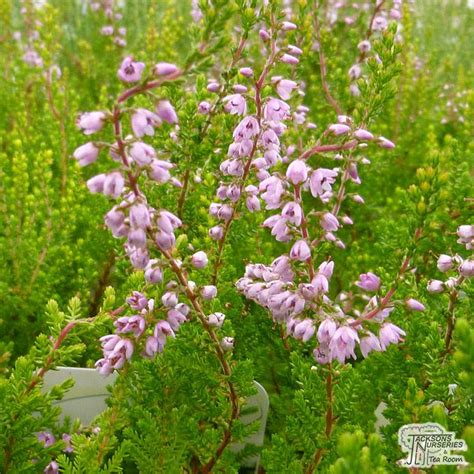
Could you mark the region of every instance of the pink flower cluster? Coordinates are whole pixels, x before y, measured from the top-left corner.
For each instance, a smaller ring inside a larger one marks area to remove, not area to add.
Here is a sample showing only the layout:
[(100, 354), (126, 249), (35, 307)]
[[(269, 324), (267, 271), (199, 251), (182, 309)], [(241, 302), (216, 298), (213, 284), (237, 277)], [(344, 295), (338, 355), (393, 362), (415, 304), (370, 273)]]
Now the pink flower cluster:
[(38, 49), (42, 48), (43, 44), (40, 37), (39, 28), (43, 25), (40, 21), (36, 19), (36, 10), (42, 7), (34, 2), (28, 2), (24, 0), (20, 0), (21, 7), (20, 11), (25, 27), (24, 36), (20, 31), (16, 31), (13, 36), (14, 38), (19, 44), (23, 51), (22, 60), (28, 65), (34, 68), (42, 69), (44, 65), (43, 57), (38, 53)]
[(91, 0), (90, 7), (93, 12), (101, 12), (103, 15), (105, 23), (99, 32), (104, 36), (111, 37), (114, 44), (122, 48), (127, 45), (126, 36), (126, 27), (120, 26), (120, 22), (123, 18), (123, 14), (118, 9), (118, 3), (113, 0)]
[[(240, 154), (247, 158), (255, 149), (264, 156), (252, 158), (250, 165), (257, 170), (258, 186), (248, 185), (245, 189), (255, 199), (264, 201), (266, 209), (278, 212), (264, 220), (263, 224), (278, 241), (292, 243), (289, 252), (276, 258), (270, 265), (258, 264), (247, 265), (245, 275), (235, 285), (248, 298), (270, 311), (274, 321), (285, 325), (287, 334), (304, 342), (316, 338), (315, 359), (322, 364), (338, 359), (342, 364), (347, 358), (356, 358), (355, 348), (358, 344), (364, 357), (372, 350), (385, 350), (388, 345), (399, 342), (405, 334), (403, 330), (386, 320), (395, 306), (376, 295), (370, 298), (365, 308), (358, 310), (352, 307), (352, 302), (341, 304), (345, 296), (344, 292), (334, 301), (329, 298), (329, 287), (335, 264), (329, 259), (314, 267), (313, 251), (322, 240), (344, 249), (345, 245), (336, 234), (342, 227), (354, 223), (348, 215), (339, 215), (344, 200), (350, 198), (359, 203), (365, 202), (360, 195), (347, 192), (348, 183), (358, 186), (362, 183), (358, 171), (358, 164), (366, 165), (371, 162), (366, 158), (357, 156), (355, 152), (368, 146), (368, 142), (373, 142), (384, 148), (391, 149), (395, 144), (383, 137), (376, 137), (362, 126), (356, 126), (350, 117), (342, 115), (323, 132), (316, 147), (291, 160), (291, 156), (296, 147), (288, 145), (286, 156), (282, 158), (280, 154), (282, 133), (286, 128), (285, 121), (291, 118), (296, 126), (304, 122), (308, 109), (301, 105), (292, 115), (290, 105), (286, 102), (297, 83), (279, 77), (274, 83), (280, 98), (268, 98), (264, 105), (262, 116), (246, 116), (238, 125), (234, 133), (234, 141), (229, 148), (230, 159), (223, 163), (221, 169), (225, 174), (238, 169), (237, 177), (245, 178), (246, 161), (240, 161)], [(307, 159), (317, 153), (333, 153), (333, 159), (342, 162), (342, 166), (312, 168)], [(381, 280), (373, 273), (361, 274), (357, 287), (366, 292), (379, 292)], [(247, 109), (243, 96), (231, 96), (225, 106), (230, 113), (244, 114)], [(218, 190), (219, 199), (239, 200), (239, 187), (222, 185)], [(232, 206), (212, 204), (210, 213), (224, 220), (231, 218)], [(303, 193), (310, 193), (314, 204), (320, 201), (322, 210), (305, 210)], [(421, 311), (425, 308), (417, 300), (409, 299), (405, 303), (409, 309)], [(280, 163), (287, 163), (286, 172), (276, 171), (270, 174), (270, 169)], [(319, 230), (319, 237), (311, 240), (309, 228)], [(379, 325), (378, 336), (367, 328), (369, 320), (371, 326)], [(330, 145), (320, 144), (324, 138), (331, 140)], [(260, 209), (250, 205), (247, 197), (247, 207), (251, 210)], [(285, 28), (293, 28), (292, 23), (286, 22)], [(268, 41), (272, 35), (260, 35)], [(309, 223), (316, 218), (317, 224)]]
[[(271, 33), (262, 28), (260, 35), (263, 41), (271, 44), (265, 68), (258, 76), (251, 67), (243, 67), (238, 71), (242, 77), (247, 79), (248, 85), (239, 84), (233, 85), (233, 93), (224, 97), (224, 109), (227, 113), (241, 117), (233, 132), (233, 140), (228, 147), (227, 158), (220, 164), (220, 171), (227, 179), (221, 183), (216, 193), (219, 202), (212, 203), (209, 210), (210, 214), (225, 223), (233, 219), (236, 208), (242, 197), (250, 213), (261, 210), (261, 203), (258, 197), (259, 189), (257, 185), (248, 183), (249, 173), (254, 172), (260, 183), (270, 176), (268, 170), (283, 161), (280, 138), (287, 128), (286, 121), (298, 119), (303, 124), (308, 109), (303, 106), (293, 118), (290, 112), (290, 107), (287, 101), (299, 86), (295, 81), (276, 76), (271, 78), (268, 85), (272, 85), (278, 97), (272, 96), (262, 100), (261, 91), (265, 84), (268, 73), (277, 61), (289, 64), (298, 64), (302, 50), (295, 46), (289, 45), (278, 47), (276, 31)], [(220, 240), (224, 234), (224, 227), (220, 224), (210, 228), (209, 235), (216, 240)], [(293, 24), (284, 21), (279, 27), (284, 39), (285, 32), (293, 28)], [(215, 81), (209, 83), (208, 90), (215, 92), (220, 91), (220, 85)], [(201, 111), (210, 109), (210, 103), (200, 104)]]
[[(174, 337), (181, 324), (187, 320), (190, 307), (177, 299), (181, 295), (191, 302), (206, 330), (212, 331), (223, 326), (225, 315), (217, 312), (206, 316), (202, 311), (203, 302), (211, 300), (217, 296), (217, 288), (213, 285), (198, 286), (187, 277), (191, 268), (202, 269), (209, 263), (205, 252), (199, 251), (182, 260), (173, 257), (176, 238), (175, 233), (182, 225), (181, 220), (167, 209), (154, 208), (148, 202), (140, 187), (141, 180), (159, 184), (170, 183), (175, 186), (181, 186), (180, 181), (170, 175), (174, 166), (163, 154), (159, 154), (152, 145), (145, 143), (143, 139), (154, 135), (155, 129), (165, 122), (174, 127), (178, 121), (178, 115), (169, 101), (164, 99), (157, 100), (154, 111), (142, 108), (122, 108), (122, 104), (130, 98), (178, 76), (181, 72), (174, 64), (158, 63), (153, 69), (151, 77), (144, 77), (145, 65), (126, 56), (116, 74), (122, 82), (130, 84), (142, 82), (142, 86), (133, 86), (120, 95), (112, 111), (97, 111), (85, 113), (78, 118), (77, 125), (86, 136), (93, 135), (109, 124), (114, 130), (115, 143), (109, 143), (91, 141), (77, 148), (73, 155), (81, 166), (90, 165), (97, 160), (102, 149), (108, 149), (110, 157), (117, 165), (115, 169), (94, 176), (86, 182), (91, 193), (99, 193), (118, 201), (105, 216), (105, 224), (116, 238), (126, 239), (124, 248), (133, 267), (143, 271), (146, 282), (154, 284), (163, 282), (166, 268), (171, 270), (178, 279), (165, 282), (166, 292), (161, 299), (161, 306), (137, 291), (126, 301), (135, 314), (120, 317), (114, 321), (115, 333), (101, 338), (103, 357), (95, 364), (100, 373), (106, 375), (123, 367), (138, 350), (143, 357), (152, 357), (163, 350), (168, 337)], [(224, 337), (219, 346), (225, 353), (233, 348), (233, 338)], [(123, 129), (124, 115), (129, 115), (130, 134), (125, 135)], [(166, 313), (166, 318), (158, 317), (159, 312)]]
[[(121, 369), (137, 350), (141, 348), (141, 355), (150, 358), (163, 351), (168, 337), (174, 337), (180, 326), (186, 321), (190, 308), (184, 303), (179, 303), (177, 292), (169, 291), (163, 294), (160, 305), (156, 305), (154, 299), (148, 299), (141, 293), (136, 291), (126, 300), (129, 306), (136, 314), (118, 317), (114, 322), (115, 330), (114, 334), (104, 336), (100, 338), (104, 357), (96, 362), (96, 367), (102, 375), (108, 375), (115, 370)], [(159, 313), (166, 314), (166, 319), (160, 319)]]
[[(372, 297), (362, 312), (352, 308), (352, 304), (343, 304), (348, 296), (342, 292), (334, 302), (328, 297), (329, 283), (334, 270), (334, 262), (328, 261), (321, 263), (311, 281), (296, 283), (296, 273), (288, 256), (280, 256), (268, 266), (260, 264), (248, 265), (244, 277), (237, 282), (237, 288), (248, 298), (269, 310), (274, 320), (285, 325), (287, 334), (304, 342), (315, 340), (314, 356), (319, 363), (325, 364), (333, 360), (343, 363), (350, 358), (356, 359), (355, 347), (359, 344), (361, 353), (365, 357), (372, 351), (383, 351), (391, 344), (397, 344), (405, 334), (403, 330), (386, 320), (395, 307), (390, 306), (380, 310), (370, 319), (372, 326), (379, 325), (378, 336), (364, 326), (364, 315), (370, 314), (380, 304), (377, 296)], [(380, 287), (380, 280), (375, 274), (362, 274), (356, 285), (365, 291), (378, 291)], [(407, 305), (410, 309), (423, 310), (422, 305), (415, 300), (407, 300)]]
[[(441, 293), (447, 291), (451, 291), (455, 289), (463, 283), (465, 279), (468, 279), (474, 276), (474, 257), (471, 255), (467, 260), (458, 255), (451, 256), (446, 254), (441, 254), (438, 259), (437, 264), (438, 270), (443, 273), (450, 273), (450, 276), (444, 281), (436, 279), (430, 280), (427, 285), (427, 290), (431, 293)], [(457, 228), (458, 243), (465, 246), (468, 251), (474, 249), (474, 225), (462, 225)]]
[[(364, 65), (373, 53), (371, 41), (372, 36), (383, 33), (388, 27), (390, 21), (394, 21), (400, 24), (402, 17), (402, 0), (394, 0), (390, 2), (377, 1), (374, 7), (373, 3), (366, 4), (366, 7), (358, 8), (358, 11), (370, 10), (375, 8), (374, 14), (370, 16), (371, 20), (367, 30), (366, 37), (358, 43), (357, 47), (359, 52), (357, 60), (348, 70), (348, 75), (351, 82), (350, 91), (352, 95), (357, 96), (361, 93), (356, 82), (363, 76)], [(347, 15), (343, 17), (345, 23), (350, 25), (356, 22), (356, 17), (357, 13), (351, 15)], [(337, 2), (332, 13), (338, 17), (337, 9), (343, 6), (343, 2)], [(375, 54), (375, 59), (380, 62), (380, 58)]]

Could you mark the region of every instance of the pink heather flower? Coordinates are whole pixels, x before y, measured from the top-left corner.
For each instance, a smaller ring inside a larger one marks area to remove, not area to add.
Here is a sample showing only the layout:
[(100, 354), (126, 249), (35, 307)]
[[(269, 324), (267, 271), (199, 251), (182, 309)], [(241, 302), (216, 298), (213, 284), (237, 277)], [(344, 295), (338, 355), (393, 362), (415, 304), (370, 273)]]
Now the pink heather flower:
[(54, 435), (48, 431), (38, 432), (37, 437), (38, 441), (42, 443), (45, 447), (49, 447), (53, 445), (56, 441)]
[(59, 472), (59, 466), (57, 462), (53, 460), (46, 466), (43, 472), (45, 474), (58, 474)]
[(382, 31), (386, 29), (388, 25), (388, 24), (387, 20), (385, 18), (381, 16), (376, 16), (373, 22), (373, 30), (376, 31)]
[(245, 86), (241, 84), (236, 84), (234, 85), (233, 86), (233, 91), (236, 93), (242, 94), (248, 91), (248, 88)]
[(330, 350), (328, 345), (326, 344), (321, 344), (321, 345), (315, 348), (313, 352), (313, 355), (316, 360), (319, 364), (328, 364), (330, 361)]
[(174, 124), (178, 123), (178, 117), (174, 108), (168, 100), (162, 100), (157, 103), (156, 108), (156, 114), (164, 121), (170, 124)]
[(324, 275), (329, 280), (332, 276), (334, 268), (334, 262), (332, 261), (323, 261), (318, 268), (318, 273)]
[(173, 330), (174, 331), (178, 331), (180, 327), (186, 320), (186, 315), (182, 313), (182, 312), (175, 308), (171, 309), (167, 312), (167, 321)]
[(457, 242), (465, 246), (467, 250), (471, 250), (473, 248), (474, 240), (474, 225), (460, 225), (457, 230), (457, 234), (459, 238)]
[(225, 105), (224, 106), (225, 111), (233, 115), (245, 115), (247, 111), (247, 105), (244, 97), (240, 94), (227, 95), (229, 96), (224, 97), (223, 101)]
[(148, 300), (145, 295), (137, 291), (133, 291), (132, 295), (126, 299), (127, 304), (133, 309), (136, 310), (141, 310), (147, 307), (148, 303)]
[(337, 124), (333, 124), (328, 127), (329, 131), (333, 133), (333, 134), (337, 136), (342, 135), (348, 133), (351, 129), (349, 126), (344, 124), (339, 123)]
[(224, 351), (225, 352), (229, 352), (233, 350), (234, 346), (234, 338), (230, 337), (224, 337), (221, 341), (220, 345)]
[(80, 146), (74, 151), (73, 156), (78, 162), (81, 167), (86, 166), (96, 161), (98, 157), (99, 153), (99, 149), (93, 142), (89, 142)]
[(225, 315), (224, 314), (219, 312), (211, 313), (208, 317), (208, 322), (209, 326), (214, 327), (221, 327), (223, 324), (225, 319)]
[(382, 350), (386, 350), (387, 346), (391, 344), (396, 344), (404, 339), (401, 337), (407, 335), (402, 329), (391, 323), (384, 323), (381, 327), (379, 333), (379, 337)]
[(374, 138), (373, 134), (366, 130), (362, 129), (359, 129), (354, 132), (354, 135), (357, 139), (362, 140), (371, 140)]
[(101, 28), (101, 34), (105, 36), (109, 36), (113, 35), (113, 31), (114, 32), (113, 26), (107, 25)]
[(109, 196), (116, 199), (122, 194), (124, 188), (125, 182), (123, 177), (121, 173), (117, 171), (106, 174), (103, 185), (103, 191), (102, 191), (105, 196)]
[(160, 76), (167, 76), (176, 74), (179, 70), (177, 66), (174, 64), (163, 62), (159, 62), (161, 63), (156, 64), (154, 68), (154, 74)]
[(138, 166), (143, 167), (152, 163), (152, 162), (156, 157), (156, 153), (153, 147), (143, 142), (134, 142), (129, 149), (129, 154), (132, 159)]
[(253, 72), (252, 68), (248, 67), (242, 67), (244, 68), (240, 68), (239, 71), (240, 74), (246, 77), (251, 77), (253, 76)]
[(102, 129), (105, 122), (106, 116), (105, 112), (97, 111), (95, 112), (88, 112), (81, 114), (78, 118), (76, 122), (77, 127), (86, 135), (90, 135)]
[(392, 149), (395, 148), (395, 144), (391, 141), (382, 136), (381, 135), (378, 139), (378, 143), (380, 147), (388, 149)]
[(360, 274), (359, 281), (356, 282), (356, 285), (360, 288), (366, 291), (372, 292), (373, 291), (378, 291), (380, 287), (381, 282), (379, 277), (369, 271), (368, 273), (364, 274)]
[(269, 33), (264, 29), (263, 28), (259, 30), (259, 34), (260, 38), (264, 41), (267, 41), (271, 39), (271, 37)]
[(291, 96), (292, 91), (299, 86), (298, 85), (295, 81), (284, 79), (280, 79), (276, 84), (276, 88), (277, 92), (281, 99), (286, 100), (288, 100)]
[(329, 343), (337, 329), (337, 324), (333, 320), (328, 318), (321, 322), (318, 329), (317, 333), (317, 337), (318, 341), (322, 344), (329, 344)]
[(362, 72), (360, 66), (357, 64), (355, 64), (349, 69), (348, 74), (351, 80), (356, 80), (360, 78)]
[(89, 179), (86, 183), (87, 186), (90, 192), (94, 194), (95, 193), (102, 193), (104, 189), (104, 183), (106, 179), (106, 175), (104, 174), (99, 174)]
[(168, 307), (173, 308), (178, 304), (178, 299), (176, 293), (172, 292), (168, 292), (164, 293), (161, 299), (164, 306)]
[(258, 122), (255, 117), (251, 116), (246, 116), (237, 126), (234, 130), (233, 137), (236, 142), (241, 142), (244, 140), (248, 140), (252, 138), (257, 135), (260, 131), (260, 127)]
[(154, 128), (160, 125), (161, 121), (160, 117), (152, 112), (142, 108), (138, 108), (132, 116), (131, 121), (132, 130), (136, 137), (140, 138), (145, 135), (154, 136)]
[(208, 258), (205, 252), (201, 251), (199, 251), (192, 255), (191, 260), (192, 265), (196, 268), (200, 269), (205, 267), (208, 263)]
[(172, 248), (175, 244), (176, 240), (174, 234), (170, 232), (161, 231), (156, 234), (155, 239), (157, 243), (158, 246), (163, 250), (168, 250)]
[(22, 58), (24, 62), (30, 66), (39, 68), (43, 67), (43, 61), (42, 59), (36, 51), (32, 50), (28, 50), (23, 56)]
[(311, 256), (311, 252), (309, 247), (305, 240), (298, 240), (292, 247), (290, 253), (290, 258), (300, 261), (305, 261)]
[(459, 269), (459, 273), (466, 278), (470, 278), (470, 277), (474, 276), (474, 260), (466, 260), (460, 265)]
[(128, 55), (123, 61), (118, 71), (118, 75), (119, 79), (125, 82), (130, 83), (136, 82), (140, 81), (142, 77), (142, 73), (145, 67), (145, 64), (141, 62), (134, 62), (132, 57)]
[(144, 276), (145, 280), (149, 283), (154, 284), (161, 283), (163, 279), (163, 273), (161, 268), (157, 264), (158, 260), (154, 259), (149, 261), (145, 269)]
[(172, 233), (177, 228), (181, 227), (182, 223), (180, 219), (170, 212), (165, 210), (159, 212), (159, 216), (157, 220), (157, 224), (159, 229), (165, 232)]
[(145, 248), (146, 246), (147, 239), (145, 231), (142, 229), (137, 228), (130, 230), (128, 233), (128, 241), (131, 246), (139, 248)]
[(293, 55), (287, 54), (286, 53), (282, 55), (281, 60), (282, 62), (286, 64), (295, 65), (299, 63), (299, 59)]
[(223, 235), (223, 228), (220, 226), (214, 226), (209, 230), (209, 234), (212, 239), (214, 240), (218, 240), (222, 239)]
[(336, 217), (332, 214), (328, 212), (326, 212), (322, 217), (320, 221), (321, 225), (323, 229), (329, 232), (335, 231), (339, 228), (339, 223)]
[(310, 190), (313, 197), (321, 196), (327, 193), (332, 192), (332, 184), (334, 184), (338, 173), (334, 170), (323, 168), (319, 168), (311, 173), (310, 180)]
[(364, 358), (366, 358), (370, 352), (374, 350), (377, 351), (381, 351), (382, 349), (379, 339), (372, 333), (368, 332), (366, 336), (362, 338), (360, 342), (360, 346), (361, 352)]
[(287, 21), (283, 21), (281, 25), (281, 29), (284, 31), (292, 31), (297, 29), (297, 25), (291, 22)]
[(281, 100), (274, 98), (270, 98), (267, 102), (264, 108), (264, 114), (265, 120), (279, 122), (286, 119), (290, 117), (290, 109), (289, 105), (285, 102)]
[(365, 53), (369, 52), (371, 49), (371, 45), (370, 41), (366, 40), (362, 40), (358, 45), (358, 48), (360, 52)]
[(150, 226), (151, 222), (150, 213), (148, 207), (144, 204), (139, 203), (131, 206), (129, 213), (130, 224), (132, 227), (145, 229)]
[(305, 319), (302, 321), (298, 321), (293, 330), (293, 336), (297, 339), (306, 342), (313, 337), (315, 331), (314, 322), (310, 319)]
[(406, 300), (406, 305), (408, 308), (409, 309), (415, 311), (423, 311), (425, 310), (425, 306), (423, 304), (416, 300), (412, 298)]
[(295, 55), (300, 55), (304, 52), (298, 47), (293, 45), (288, 45), (288, 50), (290, 54)]
[(219, 91), (220, 87), (220, 86), (217, 82), (213, 81), (209, 83), (208, 82), (207, 89), (210, 92), (214, 92), (214, 93)]
[(209, 102), (205, 101), (201, 101), (198, 106), (198, 112), (205, 115), (209, 113), (211, 109), (211, 105)]
[(114, 370), (110, 361), (105, 358), (104, 358), (97, 360), (95, 364), (95, 368), (98, 370), (99, 374), (103, 376), (107, 376), (111, 374)]
[(294, 202), (288, 202), (283, 208), (281, 214), (287, 221), (292, 223), (298, 226), (301, 224), (302, 218), (302, 211), (301, 207), (298, 203)]
[(62, 440), (66, 443), (66, 447), (63, 450), (63, 452), (70, 453), (74, 452), (74, 449), (72, 445), (72, 436), (66, 433), (63, 433), (62, 436)]
[(357, 194), (352, 197), (353, 201), (360, 204), (364, 204), (365, 202), (365, 201), (362, 196), (361, 196)]
[(428, 292), (433, 293), (440, 293), (444, 291), (445, 287), (443, 282), (439, 280), (435, 280), (433, 279), (428, 282), (427, 288)]
[(340, 326), (335, 332), (329, 344), (330, 353), (332, 359), (337, 359), (340, 363), (344, 363), (347, 358), (351, 357), (356, 360), (356, 356), (354, 351), (356, 342), (359, 342), (359, 338), (357, 332), (349, 326)]
[(453, 261), (451, 257), (449, 255), (441, 254), (438, 259), (437, 264), (438, 269), (442, 272), (446, 272), (452, 268), (453, 266)]
[(151, 178), (159, 183), (164, 183), (168, 181), (171, 177), (169, 170), (175, 166), (168, 162), (161, 160), (154, 159), (150, 166), (149, 175)]
[(392, 8), (390, 11), (390, 17), (395, 20), (400, 20), (402, 16), (401, 12), (395, 8)]
[(123, 226), (125, 219), (124, 213), (118, 210), (114, 207), (105, 215), (104, 219), (106, 226), (115, 234)]
[(306, 181), (308, 176), (308, 170), (307, 166), (303, 160), (297, 159), (290, 163), (287, 169), (286, 176), (291, 182), (295, 185)]
[(246, 205), (247, 209), (251, 212), (260, 211), (261, 207), (260, 201), (259, 200), (255, 195), (251, 195), (246, 198)]
[(205, 285), (201, 290), (201, 296), (202, 296), (204, 300), (210, 300), (216, 297), (217, 295), (217, 288), (213, 285)]

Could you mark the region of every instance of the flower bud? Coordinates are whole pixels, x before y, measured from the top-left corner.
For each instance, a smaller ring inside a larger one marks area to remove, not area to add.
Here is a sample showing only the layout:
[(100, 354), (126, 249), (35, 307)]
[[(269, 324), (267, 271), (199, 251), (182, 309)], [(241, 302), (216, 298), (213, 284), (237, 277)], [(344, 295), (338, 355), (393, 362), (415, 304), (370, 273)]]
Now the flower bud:
[(86, 166), (96, 161), (98, 157), (99, 153), (99, 149), (93, 142), (89, 142), (80, 146), (74, 151), (73, 156), (78, 162), (81, 167)]
[(409, 309), (415, 311), (423, 311), (425, 310), (425, 306), (423, 304), (416, 300), (412, 298), (406, 300), (406, 305), (408, 308)]
[(154, 74), (160, 76), (168, 76), (177, 73), (179, 70), (177, 66), (173, 64), (164, 62), (159, 62), (161, 63), (156, 64), (154, 68)]
[(224, 351), (225, 352), (229, 352), (233, 350), (234, 348), (234, 338), (230, 337), (224, 337), (221, 341), (221, 346)]
[(467, 278), (474, 276), (474, 260), (465, 260), (461, 265), (459, 268), (461, 275)]
[(205, 267), (208, 263), (208, 258), (205, 252), (201, 251), (199, 251), (192, 255), (191, 260), (192, 265), (196, 268), (200, 269)]
[(217, 290), (216, 286), (212, 285), (205, 285), (201, 290), (201, 296), (202, 296), (204, 300), (210, 300), (216, 297), (217, 295)]
[(178, 303), (178, 298), (175, 292), (166, 292), (162, 297), (162, 303), (167, 307), (174, 308)]
[(209, 230), (209, 234), (212, 239), (214, 240), (218, 240), (222, 239), (223, 235), (223, 228), (220, 226), (214, 226)]
[(248, 67), (242, 67), (244, 68), (240, 68), (239, 71), (240, 74), (246, 77), (251, 77), (253, 76), (253, 72), (252, 68)]
[(211, 327), (222, 327), (223, 324), (225, 319), (225, 315), (224, 314), (219, 312), (211, 313), (208, 317), (208, 322)]
[(303, 160), (298, 160), (298, 159), (291, 162), (287, 169), (286, 176), (294, 185), (305, 182), (308, 176), (308, 170), (307, 166)]
[(442, 272), (445, 272), (449, 270), (453, 267), (453, 261), (451, 257), (449, 255), (441, 254), (438, 259), (437, 264), (438, 269)]
[(443, 282), (439, 280), (433, 280), (433, 279), (428, 282), (427, 289), (427, 291), (431, 293), (439, 293), (443, 292), (445, 288)]

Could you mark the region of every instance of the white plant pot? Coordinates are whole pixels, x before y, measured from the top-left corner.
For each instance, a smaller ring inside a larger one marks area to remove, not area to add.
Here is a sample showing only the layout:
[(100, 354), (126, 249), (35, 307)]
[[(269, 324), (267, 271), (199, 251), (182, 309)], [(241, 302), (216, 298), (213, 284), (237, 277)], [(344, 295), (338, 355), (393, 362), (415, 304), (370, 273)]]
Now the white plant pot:
[[(106, 400), (109, 395), (107, 387), (115, 382), (117, 376), (116, 372), (105, 378), (94, 369), (67, 367), (58, 367), (57, 370), (47, 372), (44, 378), (44, 388), (48, 390), (70, 378), (74, 379), (75, 385), (65, 394), (64, 398), (55, 403), (62, 408), (61, 421), (67, 416), (73, 419), (79, 419), (83, 425), (89, 425), (95, 417), (106, 409)], [(236, 454), (249, 444), (261, 447), (264, 442), (264, 437), (269, 407), (269, 400), (267, 392), (258, 382), (254, 382), (257, 393), (247, 399), (246, 407), (256, 407), (251, 413), (241, 416), (240, 420), (246, 425), (259, 420), (259, 429), (240, 443), (233, 443), (230, 448)], [(245, 467), (258, 467), (259, 456), (257, 455), (246, 459), (242, 464)]]

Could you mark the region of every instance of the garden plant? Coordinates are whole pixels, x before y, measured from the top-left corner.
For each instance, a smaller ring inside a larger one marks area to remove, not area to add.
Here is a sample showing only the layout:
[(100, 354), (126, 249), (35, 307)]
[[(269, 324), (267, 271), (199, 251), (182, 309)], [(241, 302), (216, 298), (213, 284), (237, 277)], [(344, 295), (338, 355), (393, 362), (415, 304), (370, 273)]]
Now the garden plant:
[[(0, 473), (315, 473), (470, 472), (474, 454), (474, 330), (472, 326), (474, 258), (474, 3), (463, 0), (0, 0)], [(107, 407), (88, 424), (61, 414), (61, 401), (74, 384), (74, 378), (50, 387), (46, 375), (64, 366), (96, 369), (108, 386)], [(449, 454), (463, 460), (404, 466), (403, 429), (428, 422), (464, 442)], [(255, 380), (263, 386), (271, 399), (263, 447), (247, 442), (260, 423), (242, 421), (254, 409), (247, 402), (256, 392)], [(259, 461), (249, 469), (248, 459)]]

